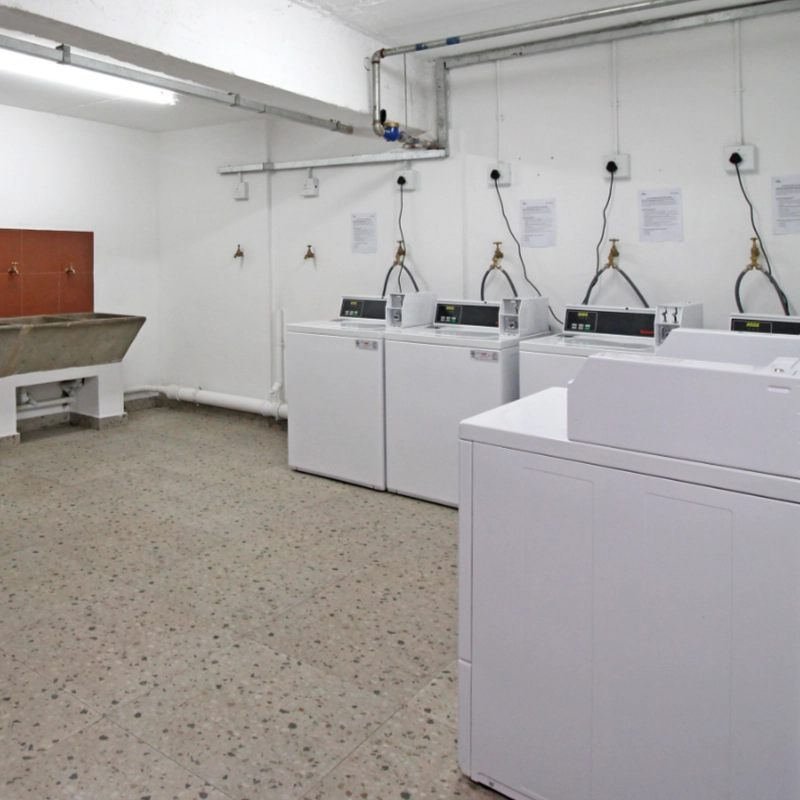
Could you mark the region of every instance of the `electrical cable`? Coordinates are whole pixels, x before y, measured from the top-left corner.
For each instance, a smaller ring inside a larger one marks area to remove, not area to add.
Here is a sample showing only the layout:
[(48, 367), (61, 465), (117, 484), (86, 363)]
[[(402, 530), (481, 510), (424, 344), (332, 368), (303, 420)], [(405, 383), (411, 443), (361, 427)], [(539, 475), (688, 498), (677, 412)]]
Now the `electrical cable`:
[(381, 298), (385, 297), (391, 276), (396, 266), (400, 267), (398, 275), (398, 287), (402, 294), (402, 284), (401, 282), (403, 270), (407, 273), (413, 285), (416, 292), (419, 292), (419, 287), (412, 273), (405, 263), (405, 256), (406, 250), (404, 233), (402, 225), (402, 220), (404, 208), (404, 188), (405, 180), (402, 176), (397, 180), (400, 187), (400, 208), (398, 224), (401, 237), (400, 244), (402, 248), (402, 254), (399, 261), (392, 264), (387, 272), (384, 283)]
[(615, 175), (618, 170), (617, 164), (613, 161), (609, 161), (606, 168), (610, 175), (610, 182), (608, 195), (602, 213), (603, 224), (601, 234), (596, 247), (596, 270), (587, 290), (581, 305), (589, 305), (592, 292), (597, 284), (602, 274), (609, 269), (614, 269), (620, 273), (635, 293), (644, 307), (649, 308), (649, 304), (634, 282), (623, 269), (616, 265), (609, 264), (600, 268), (600, 249), (605, 237), (608, 221), (607, 213), (612, 199), (615, 180)]
[(487, 279), (492, 271), (496, 269), (504, 275), (508, 282), (512, 291), (514, 297), (518, 298), (519, 296), (515, 286), (510, 276), (504, 268), (500, 267), (495, 268), (491, 266), (484, 275), (481, 284), (480, 298), (482, 302), (485, 301), (485, 287)]
[[(741, 157), (738, 153), (733, 153), (729, 159), (735, 168), (740, 189), (749, 208), (751, 226), (755, 235), (766, 265), (766, 270), (762, 270), (775, 290), (785, 315), (790, 317), (790, 310), (788, 298), (773, 275), (770, 261), (756, 224), (754, 206), (748, 195), (743, 182), (740, 169)], [(751, 269), (746, 269), (741, 272), (736, 281), (734, 293), (737, 306), (740, 313), (744, 313), (740, 294), (741, 286), (744, 276)], [(734, 157), (738, 156), (738, 160)]]
[[(525, 280), (536, 292), (539, 297), (543, 296), (541, 292), (528, 276), (526, 265), (522, 253), (521, 244), (514, 233), (506, 213), (502, 196), (499, 187), (499, 174), (494, 170), (492, 175), (501, 210), (502, 215), (505, 221), (509, 232), (517, 246), (520, 262)], [(557, 323), (563, 326), (563, 321), (557, 317), (550, 304), (548, 307), (550, 313)]]

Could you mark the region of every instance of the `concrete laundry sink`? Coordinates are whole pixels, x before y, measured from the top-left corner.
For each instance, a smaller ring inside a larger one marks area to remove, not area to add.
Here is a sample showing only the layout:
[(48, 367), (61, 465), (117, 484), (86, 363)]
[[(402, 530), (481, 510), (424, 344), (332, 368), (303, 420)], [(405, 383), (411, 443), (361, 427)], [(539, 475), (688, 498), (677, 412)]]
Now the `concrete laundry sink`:
[(97, 313), (76, 313), (0, 319), (0, 378), (29, 373), (117, 363), (122, 360), (145, 321), (146, 317)]

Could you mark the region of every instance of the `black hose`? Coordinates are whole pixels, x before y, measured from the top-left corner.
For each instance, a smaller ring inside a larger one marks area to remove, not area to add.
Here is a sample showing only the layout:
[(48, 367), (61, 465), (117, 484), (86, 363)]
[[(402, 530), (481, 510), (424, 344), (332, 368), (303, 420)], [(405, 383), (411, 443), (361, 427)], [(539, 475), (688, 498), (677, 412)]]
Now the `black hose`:
[(598, 282), (600, 277), (606, 270), (613, 269), (617, 270), (627, 282), (636, 294), (642, 304), (643, 307), (648, 308), (650, 307), (648, 302), (630, 277), (619, 266), (613, 267), (607, 264), (597, 272), (590, 283), (581, 305), (589, 305), (592, 292)]
[(600, 264), (600, 248), (604, 239), (607, 227), (607, 213), (613, 194), (615, 173), (611, 172), (609, 191), (605, 205), (602, 212), (603, 224), (602, 231), (596, 247), (596, 275), (601, 271)]
[[(763, 273), (771, 283), (777, 294), (786, 317), (790, 315), (788, 300), (772, 274), (763, 270)], [(740, 313), (744, 313), (744, 309), (741, 300), (740, 291), (743, 280), (747, 273), (754, 270), (747, 268), (741, 272), (736, 280), (734, 294), (737, 307)]]
[[(490, 267), (484, 275), (481, 284), (481, 288), (480, 297), (481, 301), (485, 301), (485, 287), (487, 279), (492, 271), (497, 268)], [(509, 274), (504, 269), (500, 268), (497, 270), (504, 275), (508, 282), (515, 298), (519, 297), (515, 286)]]

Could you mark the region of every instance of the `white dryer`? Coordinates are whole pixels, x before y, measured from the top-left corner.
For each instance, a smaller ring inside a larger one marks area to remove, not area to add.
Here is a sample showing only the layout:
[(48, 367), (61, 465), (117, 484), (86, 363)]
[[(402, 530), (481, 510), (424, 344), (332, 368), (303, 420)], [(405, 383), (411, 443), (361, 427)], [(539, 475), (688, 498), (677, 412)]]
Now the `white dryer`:
[(287, 325), (286, 344), (286, 389), (289, 408), (288, 439), (288, 460), (291, 468), (382, 490), (386, 489), (384, 375), (384, 334), (388, 326), (399, 328), (430, 323), (433, 318), (436, 297), (432, 293), (394, 294), (388, 298), (347, 296), (342, 301), (338, 319)]
[(656, 309), (589, 306), (566, 306), (564, 332), (520, 343), (520, 396), (523, 397), (553, 387), (565, 387), (574, 378), (589, 356), (604, 352), (619, 351), (648, 354), (653, 353), (656, 346), (664, 341), (672, 330), (679, 327), (702, 327), (702, 305), (690, 303), (675, 303), (660, 306)]
[(548, 333), (548, 301), (544, 298), (516, 298), (495, 302), (437, 301), (435, 324), (421, 328), (386, 331), (386, 394), (387, 490), (451, 506), (458, 505), (458, 425), (461, 420), (516, 399), (519, 391), (519, 344), (522, 337)]

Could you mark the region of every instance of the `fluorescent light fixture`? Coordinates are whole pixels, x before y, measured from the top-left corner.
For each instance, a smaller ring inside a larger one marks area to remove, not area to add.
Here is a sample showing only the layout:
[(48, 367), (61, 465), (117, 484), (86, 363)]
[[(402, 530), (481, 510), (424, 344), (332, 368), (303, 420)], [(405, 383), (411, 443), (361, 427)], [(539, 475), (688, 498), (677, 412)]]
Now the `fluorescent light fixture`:
[(113, 97), (129, 99), (164, 105), (173, 105), (178, 101), (175, 93), (144, 84), (88, 70), (14, 52), (0, 49), (0, 71), (17, 74)]

